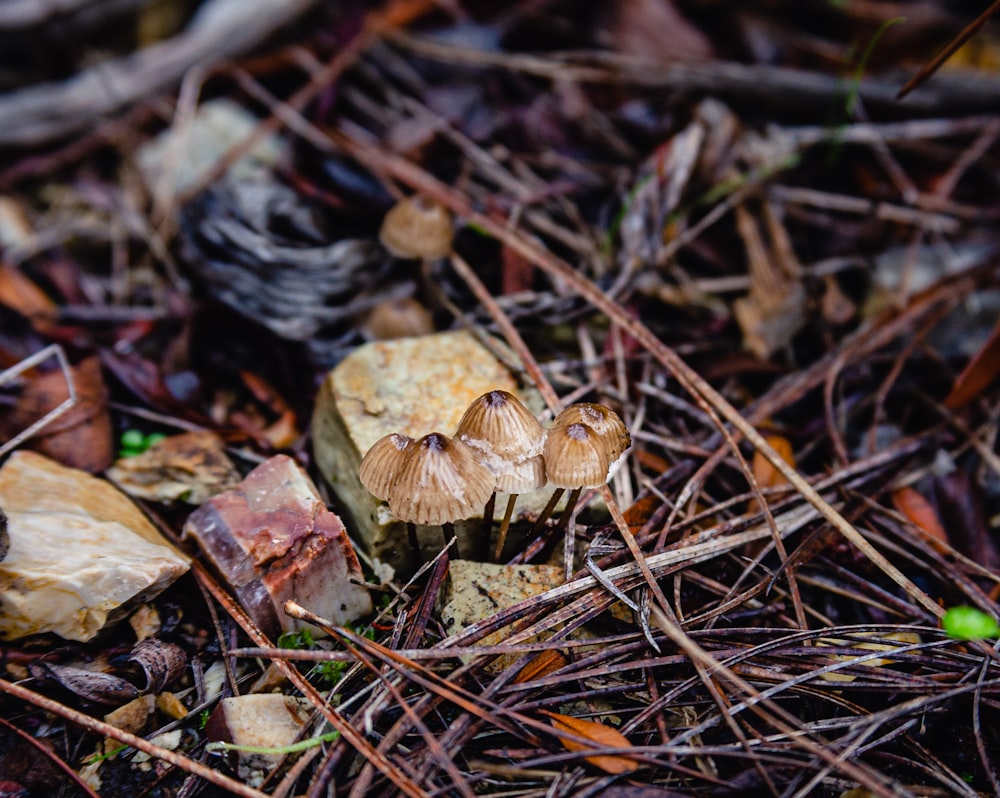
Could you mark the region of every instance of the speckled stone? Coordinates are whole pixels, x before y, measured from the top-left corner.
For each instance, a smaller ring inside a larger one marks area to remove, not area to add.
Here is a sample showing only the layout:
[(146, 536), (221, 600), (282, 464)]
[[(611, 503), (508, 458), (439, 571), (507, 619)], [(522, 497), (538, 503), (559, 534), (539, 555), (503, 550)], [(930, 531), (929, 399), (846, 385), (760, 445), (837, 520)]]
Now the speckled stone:
[[(441, 600), (440, 619), (448, 635), (456, 634), (474, 624), (485, 620), (500, 611), (531, 597), (563, 584), (563, 569), (557, 566), (543, 565), (507, 565), (454, 560), (449, 565), (449, 570)], [(508, 626), (480, 639), (479, 645), (493, 645), (502, 643), (509, 633)], [(492, 669), (502, 669), (516, 659), (516, 655), (505, 655), (493, 663)]]
[[(373, 498), (357, 478), (362, 456), (380, 438), (395, 431), (417, 439), (433, 431), (453, 435), (463, 413), (477, 396), (498, 388), (515, 394), (535, 413), (544, 407), (536, 390), (519, 388), (509, 369), (476, 338), (464, 330), (367, 344), (358, 348), (327, 375), (317, 399), (312, 425), (314, 453), (319, 470), (332, 487), (353, 521), (352, 533), (360, 539), (373, 557), (405, 573), (416, 565), (407, 542), (405, 525), (392, 515), (385, 504)], [(455, 524), (462, 556), (471, 557), (488, 551), (488, 542), (482, 539), (482, 516)], [(535, 517), (552, 493), (545, 489), (518, 498), (516, 517)], [(439, 527), (417, 527), (424, 556), (433, 556), (443, 543)], [(500, 493), (497, 500), (497, 516), (501, 515), (507, 497)]]

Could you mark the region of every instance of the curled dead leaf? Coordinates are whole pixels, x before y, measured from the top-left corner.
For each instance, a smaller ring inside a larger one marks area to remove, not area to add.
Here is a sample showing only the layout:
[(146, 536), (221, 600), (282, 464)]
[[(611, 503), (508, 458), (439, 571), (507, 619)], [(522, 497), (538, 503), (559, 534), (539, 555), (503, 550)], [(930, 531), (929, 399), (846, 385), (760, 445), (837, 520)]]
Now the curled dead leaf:
[(136, 698), (140, 694), (135, 686), (126, 680), (111, 674), (44, 662), (35, 662), (28, 666), (30, 674), (44, 684), (57, 685), (68, 691), (86, 703), (109, 705), (121, 705)]
[[(565, 732), (593, 742), (591, 746), (576, 740), (560, 736), (560, 741), (567, 750), (573, 752), (590, 750), (592, 748), (628, 748), (632, 745), (623, 734), (615, 729), (600, 722), (576, 718), (571, 716), (545, 711), (544, 713), (557, 731)], [(584, 757), (591, 764), (610, 774), (620, 774), (636, 770), (640, 764), (629, 758), (617, 755), (604, 754)]]
[(166, 686), (184, 674), (188, 663), (186, 653), (178, 646), (153, 638), (149, 638), (138, 643), (131, 652), (128, 661), (138, 666), (146, 677), (143, 692), (156, 694), (161, 692)]

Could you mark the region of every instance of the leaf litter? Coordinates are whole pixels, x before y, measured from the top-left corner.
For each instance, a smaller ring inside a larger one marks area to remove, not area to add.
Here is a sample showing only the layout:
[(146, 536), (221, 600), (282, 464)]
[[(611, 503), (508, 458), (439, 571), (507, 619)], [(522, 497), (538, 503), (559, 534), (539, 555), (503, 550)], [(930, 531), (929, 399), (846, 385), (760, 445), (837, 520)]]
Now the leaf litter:
[[(553, 415), (572, 402), (603, 402), (624, 418), (634, 444), (595, 504), (572, 519), (566, 546), (552, 521), (522, 532), (516, 562), (569, 564), (569, 580), (453, 632), (440, 622), (448, 557), (390, 576), (368, 561), (376, 613), (347, 629), (309, 619), (330, 635), (283, 648), (264, 635), (198, 557), (190, 575), (143, 608), (157, 616), (151, 638), (191, 663), (147, 678), (146, 691), (173, 695), (189, 714), (156, 712), (141, 737), (105, 723), (64, 688), (85, 660), (96, 684), (118, 684), (136, 637), (126, 623), (85, 645), (44, 637), (4, 642), (0, 740), (31, 734), (60, 766), (83, 767), (82, 732), (105, 735), (155, 758), (155, 770), (120, 752), (90, 772), (95, 793), (224, 791), (246, 795), (582, 795), (647, 788), (683, 795), (969, 795), (997, 793), (997, 656), (987, 641), (954, 638), (939, 626), (947, 608), (973, 606), (984, 630), (1000, 615), (998, 557), (996, 156), (999, 132), (993, 75), (946, 66), (900, 102), (900, 84), (973, 21), (939, 2), (897, 21), (892, 10), (861, 4), (743, 6), (712, 3), (532, 4), (506, 9), (407, 0), (376, 8), (301, 3), (266, 48), (172, 78), (121, 95), (130, 105), (100, 122), (70, 106), (23, 148), (25, 116), (0, 139), (11, 150), (0, 177), (12, 226), (3, 228), (0, 361), (5, 436), (12, 438), (72, 397), (80, 369), (101, 372), (78, 387), (103, 418), (72, 444), (103, 466), (121, 433), (211, 430), (243, 472), (279, 451), (316, 470), (305, 423), (325, 372), (373, 335), (366, 323), (375, 308), (410, 299), (426, 310), (420, 329), (467, 328), (505, 341), (520, 380), (537, 388)], [(205, 752), (199, 717), (229, 697), (276, 689), (312, 704), (302, 738), (325, 742), (290, 755), (252, 786)], [(143, 143), (165, 126), (183, 129), (199, 106), (222, 93), (259, 116), (254, 131), (199, 175), (143, 186), (135, 168)], [(394, 257), (378, 245), (379, 223), (398, 199), (419, 195), (457, 220), (452, 253), (414, 261)], [(282, 156), (248, 176), (227, 167), (276, 132)], [(175, 541), (190, 508), (153, 498), (144, 506)], [(39, 93), (67, 77), (37, 67), (20, 88)], [(0, 778), (40, 790), (38, 783), (0, 756)], [(71, 362), (56, 371), (34, 352), (58, 344)], [(234, 52), (257, 47), (263, 18), (255, 16)], [(224, 14), (207, 46), (221, 53), (229, 28)], [(180, 747), (159, 746), (157, 734), (183, 729)], [(160, 33), (165, 49), (185, 44), (170, 27)], [(66, 415), (56, 433), (78, 435)], [(38, 676), (64, 674), (59, 690)], [(984, 28), (981, 53), (997, 48)]]

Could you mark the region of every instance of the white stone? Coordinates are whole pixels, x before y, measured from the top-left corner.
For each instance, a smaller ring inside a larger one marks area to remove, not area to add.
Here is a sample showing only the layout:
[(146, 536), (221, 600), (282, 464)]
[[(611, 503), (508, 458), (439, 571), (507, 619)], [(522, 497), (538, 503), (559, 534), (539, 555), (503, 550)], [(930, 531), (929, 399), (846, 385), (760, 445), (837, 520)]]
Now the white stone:
[(8, 513), (10, 548), (6, 558), (0, 562), (0, 638), (9, 640), (50, 631), (66, 639), (84, 642), (92, 639), (107, 625), (125, 614), (129, 605), (153, 598), (187, 570), (187, 563), (168, 548), (147, 542), (121, 524), (113, 521), (97, 521), (82, 514), (56, 511)]

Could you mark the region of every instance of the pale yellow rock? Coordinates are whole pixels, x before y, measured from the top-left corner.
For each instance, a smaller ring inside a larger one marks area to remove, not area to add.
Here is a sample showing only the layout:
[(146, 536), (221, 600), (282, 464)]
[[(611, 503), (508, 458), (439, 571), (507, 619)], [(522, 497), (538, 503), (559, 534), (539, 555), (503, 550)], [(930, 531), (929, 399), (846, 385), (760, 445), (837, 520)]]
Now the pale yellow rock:
[(150, 543), (170, 547), (187, 562), (188, 557), (172, 546), (129, 498), (109, 483), (80, 470), (64, 466), (42, 455), (26, 450), (20, 450), (13, 453), (0, 470), (0, 506), (7, 512), (20, 512), (59, 511), (84, 514), (98, 521), (110, 521), (119, 523)]
[(0, 506), (7, 515), (10, 549), (0, 564), (0, 639), (14, 639), (28, 635), (51, 632), (67, 639), (85, 642), (126, 613), (134, 605), (153, 598), (188, 569), (189, 559), (168, 543), (130, 500), (108, 483), (77, 469), (69, 468), (31, 451), (15, 451), (0, 469)]
[[(533, 413), (544, 407), (536, 390), (519, 388), (511, 372), (493, 353), (468, 332), (460, 331), (367, 344), (354, 351), (327, 375), (318, 396), (312, 423), (315, 459), (322, 474), (332, 486), (354, 522), (352, 529), (372, 556), (400, 571), (414, 567), (404, 524), (390, 514), (386, 505), (374, 499), (361, 484), (357, 473), (364, 453), (380, 438), (395, 431), (417, 439), (433, 431), (453, 435), (463, 413), (477, 396), (497, 388), (516, 394)], [(463, 557), (488, 551), (488, 541), (483, 541), (481, 516), (455, 524)], [(539, 512), (552, 493), (544, 489), (518, 498), (517, 517), (528, 517)], [(442, 534), (439, 527), (419, 527), (418, 534), (425, 557), (433, 556), (442, 546)], [(501, 494), (496, 501), (501, 513), (507, 495)]]
[[(499, 611), (553, 588), (563, 583), (563, 567), (547, 565), (507, 565), (456, 560), (450, 563), (447, 581), (444, 587), (440, 617), (447, 633), (452, 635), (494, 615)], [(479, 645), (495, 645), (503, 642), (510, 632), (509, 627), (505, 627), (479, 640)], [(512, 655), (498, 658), (492, 665), (492, 669), (500, 670), (518, 657)]]
[[(278, 694), (257, 694), (225, 698), (211, 715), (205, 729), (210, 740), (228, 742), (239, 746), (257, 748), (281, 748), (296, 742), (310, 717), (311, 705), (305, 700)], [(283, 754), (236, 752), (237, 768), (240, 778), (255, 786), (259, 786), (264, 774), (281, 762)]]
[[(148, 694), (136, 698), (122, 706), (117, 708), (104, 716), (104, 721), (120, 730), (136, 735), (143, 735), (147, 722), (155, 707), (155, 697)], [(120, 744), (113, 740), (109, 740), (106, 744), (106, 750)]]
[(98, 522), (78, 513), (44, 511), (31, 513), (9, 512), (10, 549), (6, 558), (0, 562), (0, 639), (16, 639), (34, 634), (53, 633), (65, 639), (85, 642), (94, 638), (103, 628), (123, 615), (133, 603), (148, 600), (157, 595), (187, 570), (188, 564), (171, 549), (142, 539), (121, 524), (113, 521)]

